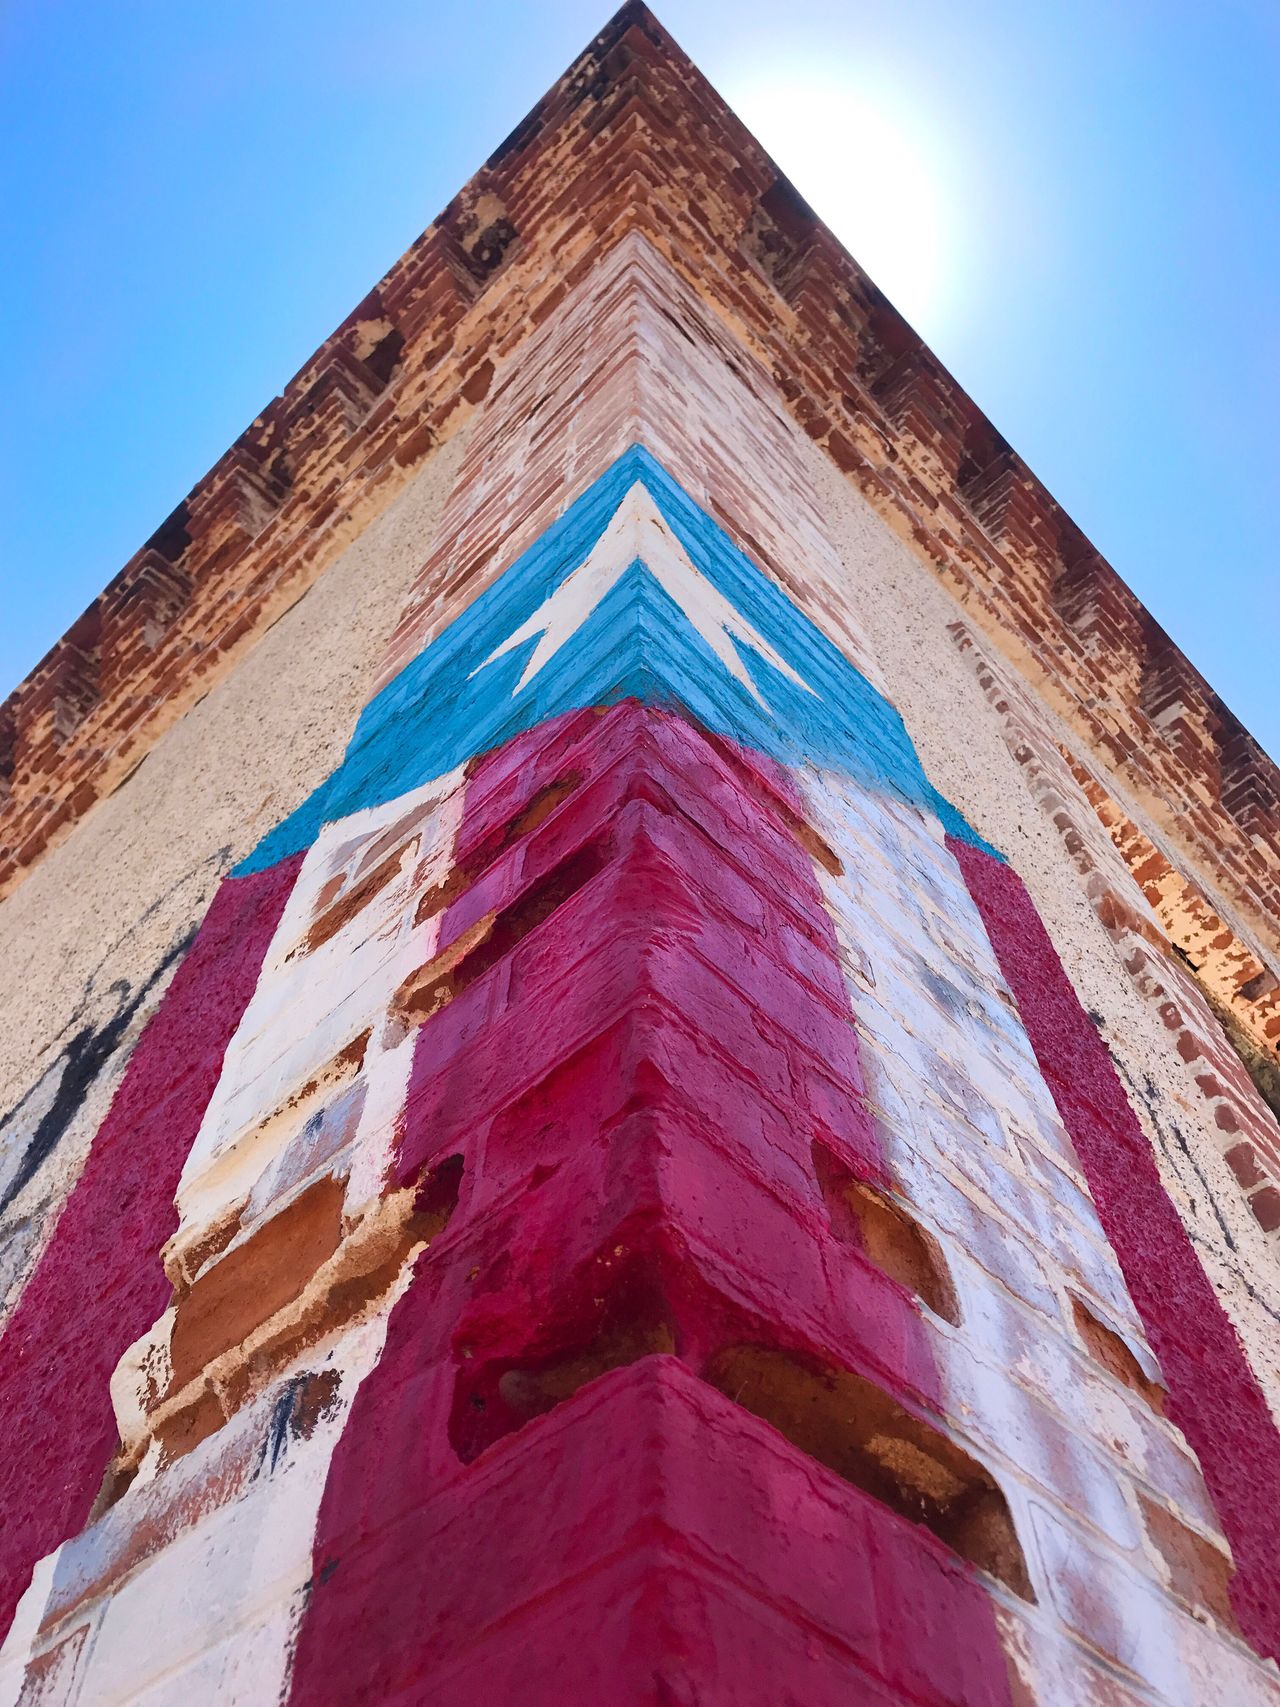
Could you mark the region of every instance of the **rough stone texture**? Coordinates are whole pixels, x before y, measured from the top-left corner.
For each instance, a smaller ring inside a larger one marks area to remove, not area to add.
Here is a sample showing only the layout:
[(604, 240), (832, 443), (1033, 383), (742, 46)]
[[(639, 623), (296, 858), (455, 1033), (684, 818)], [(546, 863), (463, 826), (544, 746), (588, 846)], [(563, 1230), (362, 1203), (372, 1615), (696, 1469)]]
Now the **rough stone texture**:
[[(957, 646), (955, 606), (856, 494), (852, 494), (815, 458), (815, 477), (821, 479), (865, 647), (876, 657), (932, 778), (1019, 870), (1087, 1011), (1094, 1015), (1130, 1086), (1140, 1089), (1136, 1108), (1154, 1143), (1163, 1175), (1269, 1394), (1273, 1410), (1280, 1411), (1280, 1277), (1223, 1151), (1231, 1149), (1216, 1114), (1216, 1100), (1194, 1081), (1159, 1008), (1143, 997), (1089, 893), (1088, 878), (1065, 853), (1062, 835), (1049, 813), (1028, 808), (1027, 759), (1013, 756), (1004, 738), (1005, 715), (989, 714), (968, 653)], [(1077, 789), (1071, 823), (1108, 879), (1103, 889), (1151, 927), (1156, 923), (1128, 872), (1117, 866), (1109, 839)], [(1280, 1140), (1280, 1128), (1253, 1092), (1251, 1114), (1273, 1146)], [(1062, 733), (1051, 711), (1040, 704), (1035, 713), (1048, 750)], [(1165, 949), (1159, 964), (1165, 980), (1179, 976)]]
[[(155, 665), (116, 654), (122, 586), (105, 595), (16, 695), (6, 714), (11, 859), (0, 880), (26, 868), (181, 707), (191, 673), (253, 632), (258, 604), (206, 598), (222, 579), (257, 590), (311, 575), (333, 544), (310, 526), (319, 513), (339, 540), (370, 514), (415, 458), (486, 396), (495, 361), (538, 324), (593, 258), (594, 247), (634, 227), (648, 231), (772, 366), (793, 415), (969, 602), (974, 615), (1110, 766), (1119, 769), (1193, 863), (1208, 855), (1222, 892), (1259, 935), (1259, 975), (1237, 981), (1236, 1002), (1255, 1005), (1273, 1045), (1280, 1033), (1275, 970), (1278, 842), (1276, 769), (994, 430), (822, 227), (644, 8), (629, 4), (124, 572), (128, 588), (141, 576), (148, 620), (123, 622), (124, 634), (154, 633)], [(118, 706), (111, 686), (146, 677), (151, 690), (141, 708), (132, 689)], [(169, 585), (175, 575), (195, 590), (190, 608)]]
[(157, 743), (131, 779), (97, 807), (0, 908), (0, 1191), (0, 1279), (6, 1308), (78, 1170), (123, 1071), (130, 1049), (226, 869), (250, 848), (265, 825), (303, 796), (339, 757), (408, 581), (421, 564), (458, 453), (452, 447), (435, 455), (387, 515), (341, 555), (308, 595), (283, 617), (235, 671)]
[(85, 1524), (116, 1443), (109, 1380), (122, 1355), (166, 1303), (168, 1289), (158, 1252), (177, 1224), (173, 1200), (181, 1160), (192, 1140), (222, 1069), (224, 1053), (241, 1020), (297, 871), (297, 862), (222, 887), (162, 1006), (145, 1029), (52, 1239), (37, 1264), (7, 1324), (0, 1405), (6, 1420), (5, 1502), (8, 1515), (0, 1548), (0, 1621), (7, 1627), (37, 1561)]
[(1170, 1389), (1169, 1412), (1201, 1459), (1224, 1530), (1231, 1536), (1236, 1572), (1229, 1588), (1241, 1629), (1260, 1653), (1280, 1653), (1280, 1549), (1270, 1515), (1280, 1498), (1280, 1442), (1265, 1400), (1160, 1179), (1148, 1141), (1133, 1113), (1105, 1046), (1090, 1024), (1014, 871), (981, 850), (957, 844), (954, 850), (1027, 1028), (1036, 1056), (1068, 1132)]
[[(638, 6), (627, 7), (11, 703), (7, 822), (21, 840), (0, 925), (13, 965), (1, 1075), (29, 1135), (5, 1152), (11, 1314), (4, 1338), (3, 1569), (14, 1617), (0, 1653), (0, 1703), (437, 1701), (1110, 1707), (1278, 1707), (1275, 1500), (1280, 1414), (1277, 1133), (1271, 1108), (1274, 772)], [(262, 896), (257, 925), (236, 931), (240, 897)]]

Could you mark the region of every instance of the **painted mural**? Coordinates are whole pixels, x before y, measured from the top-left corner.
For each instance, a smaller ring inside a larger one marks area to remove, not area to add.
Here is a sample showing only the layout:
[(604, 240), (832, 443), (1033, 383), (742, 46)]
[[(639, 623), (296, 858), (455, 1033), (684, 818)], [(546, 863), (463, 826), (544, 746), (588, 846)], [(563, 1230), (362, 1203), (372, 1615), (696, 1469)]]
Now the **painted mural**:
[(931, 785), (894, 707), (645, 448), (633, 444), (365, 708), (341, 767), (228, 878), (133, 1057), (80, 1181), (15, 1309), (0, 1368), (0, 1409), (9, 1421), (0, 1561), (0, 1699), (16, 1702), (567, 1703), (920, 1704), (1280, 1702), (1280, 1572), (1271, 1513), (1280, 1494), (1280, 1438), (1235, 1334), (1160, 1183), (1143, 1133), (1014, 870)]

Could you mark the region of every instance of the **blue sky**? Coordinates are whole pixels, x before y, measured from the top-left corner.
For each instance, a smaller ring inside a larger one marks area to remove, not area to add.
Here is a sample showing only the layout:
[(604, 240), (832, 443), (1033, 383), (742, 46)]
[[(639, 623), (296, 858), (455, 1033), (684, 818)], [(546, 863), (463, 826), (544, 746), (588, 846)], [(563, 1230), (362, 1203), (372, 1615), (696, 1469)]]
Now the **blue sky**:
[[(1276, 569), (1280, 238), (1280, 9), (1271, 0), (1211, 6), (1142, 0), (899, 0), (823, 5), (816, 0), (667, 0), (657, 12), (1022, 455), (1265, 745), (1280, 754), (1280, 576)], [(0, 692), (19, 679), (431, 218), (601, 25), (604, 5), (483, 0), (463, 7), (396, 0), (221, 0), (221, 4), (10, 0), (0, 23), (0, 195), (7, 257), (0, 283), (8, 372), (0, 466)]]

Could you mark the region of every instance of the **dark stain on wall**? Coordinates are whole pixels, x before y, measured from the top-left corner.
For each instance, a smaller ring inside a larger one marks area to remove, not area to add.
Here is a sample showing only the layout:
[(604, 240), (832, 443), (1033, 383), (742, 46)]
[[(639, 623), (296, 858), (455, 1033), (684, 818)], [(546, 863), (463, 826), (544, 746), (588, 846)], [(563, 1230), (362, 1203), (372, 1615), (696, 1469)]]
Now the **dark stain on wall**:
[[(95, 1084), (128, 1039), (135, 1020), (187, 950), (200, 924), (209, 878), (216, 879), (226, 869), (231, 849), (224, 849), (195, 865), (129, 924), (105, 953), (83, 987), (78, 1005), (63, 1031), (58, 1055), (11, 1106), (0, 1114), (0, 1133), (8, 1144), (21, 1144), (21, 1153), (9, 1170), (0, 1166), (0, 1216), (7, 1212), (59, 1146)], [(194, 891), (187, 919), (143, 981), (136, 984), (125, 978), (114, 978), (103, 991), (98, 979), (117, 960), (127, 941), (185, 888)]]
[(118, 1049), (138, 1011), (157, 984), (185, 952), (196, 932), (194, 925), (183, 932), (142, 984), (133, 989), (127, 980), (119, 979), (108, 988), (117, 1000), (116, 1010), (102, 1024), (87, 1023), (71, 1035), (53, 1068), (0, 1117), (0, 1131), (17, 1125), (39, 1089), (61, 1068), (51, 1101), (35, 1122), (20, 1161), (0, 1195), (0, 1214), (10, 1206), (58, 1145), (94, 1083)]

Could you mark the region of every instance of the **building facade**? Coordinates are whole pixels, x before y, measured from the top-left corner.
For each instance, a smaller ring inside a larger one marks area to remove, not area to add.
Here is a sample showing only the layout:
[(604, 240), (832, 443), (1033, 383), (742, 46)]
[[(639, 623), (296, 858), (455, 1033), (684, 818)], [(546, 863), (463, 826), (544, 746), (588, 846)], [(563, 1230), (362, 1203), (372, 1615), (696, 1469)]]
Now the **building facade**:
[(1, 1703), (591, 1704), (1280, 1707), (1280, 982), (1280, 792), (1272, 763), (807, 207), (643, 6), (627, 4), (441, 216), (156, 533), (0, 712), (0, 1131)]

